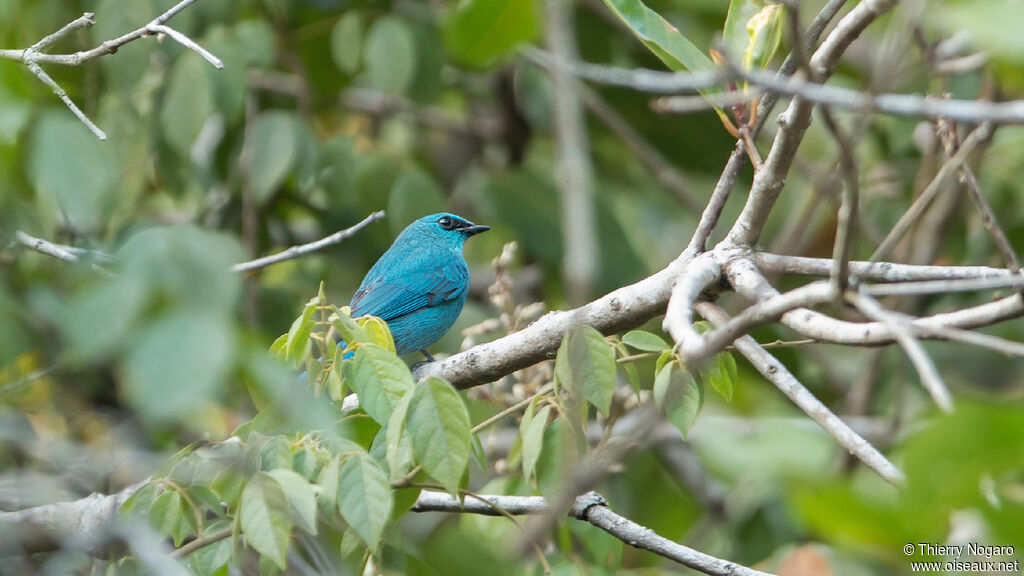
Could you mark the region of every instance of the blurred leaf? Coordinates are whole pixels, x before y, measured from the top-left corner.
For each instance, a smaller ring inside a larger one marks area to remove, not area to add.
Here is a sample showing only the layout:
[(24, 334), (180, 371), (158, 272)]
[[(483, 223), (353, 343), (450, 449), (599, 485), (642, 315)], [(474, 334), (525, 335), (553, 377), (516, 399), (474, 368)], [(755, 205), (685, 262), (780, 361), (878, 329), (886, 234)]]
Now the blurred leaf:
[(213, 399), (230, 367), (234, 352), (234, 338), (231, 325), (225, 318), (190, 310), (166, 314), (142, 330), (129, 352), (125, 365), (125, 392), (128, 399), (145, 418), (157, 421), (164, 421), (191, 416), (195, 410)]
[[(102, 0), (95, 9), (95, 23), (89, 32), (95, 45), (118, 37), (151, 21), (156, 12), (150, 0)], [(144, 41), (131, 43), (118, 49), (116, 58), (100, 58), (99, 63), (105, 76), (115, 89), (123, 91), (129, 90), (135, 86), (150, 67), (150, 57), (154, 44)]]
[(650, 332), (642, 330), (634, 330), (623, 335), (622, 342), (635, 349), (647, 352), (661, 352), (669, 348), (668, 344), (660, 337)]
[(182, 502), (180, 493), (172, 489), (167, 489), (153, 500), (148, 513), (148, 517), (150, 526), (159, 533), (166, 536), (170, 536), (176, 529), (180, 521), (182, 514)]
[[(0, 85), (0, 145), (7, 145), (14, 144), (21, 131), (30, 119), (32, 108), (30, 101), (22, 99), (5, 91), (2, 85)], [(3, 200), (4, 193), (0, 191), (0, 200)]]
[(464, 64), (475, 67), (484, 67), (508, 53), (520, 43), (529, 42), (537, 36), (539, 31), (539, 19), (536, 0), (470, 0), (460, 4), (443, 25), (445, 47), (454, 59)]
[(402, 396), (415, 386), (412, 375), (407, 366), (394, 354), (374, 344), (362, 344), (357, 347), (351, 360), (346, 361), (343, 367), (346, 382), (358, 395), (361, 407), (377, 422), (383, 425), (389, 420), (392, 410)]
[(424, 216), (443, 211), (446, 203), (439, 186), (428, 174), (418, 169), (413, 169), (402, 172), (394, 184), (389, 195), (387, 207), (388, 223), (394, 236), (398, 235), (402, 230), (412, 222)]
[(261, 472), (253, 476), (243, 489), (239, 514), (241, 530), (250, 546), (263, 556), (270, 559), (281, 569), (285, 568), (292, 524), (287, 498), (280, 484), (269, 474)]
[(576, 394), (580, 394), (605, 415), (609, 414), (616, 381), (616, 366), (614, 350), (598, 331), (588, 326), (579, 326), (569, 330), (566, 334), (559, 352), (559, 358), (564, 354), (569, 355), (565, 360), (556, 363), (556, 376), (562, 386), (566, 386)]
[(240, 44), (249, 64), (258, 67), (269, 67), (273, 65), (276, 57), (276, 41), (273, 30), (267, 21), (252, 19), (241, 21), (235, 25), (234, 30)]
[(331, 55), (335, 63), (342, 72), (351, 75), (357, 71), (360, 63), (360, 52), (362, 41), (362, 22), (360, 13), (354, 10), (348, 10), (337, 22), (332, 30), (330, 40)]
[(317, 535), (316, 513), (317, 511), (316, 496), (317, 489), (303, 477), (291, 470), (279, 468), (267, 472), (281, 487), (291, 507), (295, 521), (299, 527), (311, 535)]
[(540, 456), (543, 444), (544, 436), (551, 410), (551, 405), (544, 405), (534, 416), (531, 411), (529, 419), (524, 415), (520, 428), (520, 434), (522, 441), (522, 467), (524, 479), (528, 481), (533, 475), (536, 464)]
[(1024, 5), (1014, 0), (972, 0), (968, 2), (951, 0), (943, 3), (934, 10), (926, 10), (923, 15), (925, 22), (947, 34), (954, 32), (966, 32), (969, 36), (974, 48), (988, 51), (997, 58), (1017, 64), (1024, 62), (1024, 38), (1014, 24), (1024, 19)]
[(132, 329), (142, 313), (146, 300), (146, 288), (141, 279), (133, 275), (122, 275), (117, 277), (107, 278), (75, 295), (70, 301), (64, 312), (65, 323), (62, 327), (69, 341), (70, 354), (77, 360), (82, 361), (101, 360), (127, 342)]
[(27, 156), (27, 174), (43, 205), (44, 214), (64, 214), (71, 226), (81, 230), (91, 230), (98, 227), (109, 197), (114, 189), (117, 167), (108, 147), (98, 140), (72, 115), (62, 107), (45, 112), (33, 130)]
[(277, 111), (260, 114), (251, 127), (252, 133), (247, 136), (249, 147), (247, 163), (249, 184), (254, 199), (260, 203), (266, 202), (281, 185), (296, 161), (298, 149), (297, 121), (292, 113)]
[(408, 88), (414, 77), (417, 63), (415, 40), (412, 32), (405, 22), (395, 17), (385, 16), (375, 20), (368, 30), (363, 52), (363, 58), (370, 83), (379, 90), (393, 94), (401, 94)]
[(197, 55), (187, 52), (176, 61), (170, 72), (160, 114), (160, 124), (163, 137), (182, 158), (189, 158), (191, 149), (214, 108), (213, 103), (213, 89), (206, 67), (210, 65)]
[(659, 371), (655, 379), (653, 390), (653, 395), (656, 405), (665, 412), (667, 418), (682, 434), (685, 440), (690, 429), (696, 420), (703, 403), (703, 388), (697, 380), (686, 370), (680, 369), (676, 362), (671, 362)]
[(457, 494), (460, 481), (467, 468), (470, 455), (470, 432), (471, 424), (468, 412), (458, 392), (448, 383), (440, 378), (429, 377), (413, 389), (406, 426), (417, 460), (428, 474), (439, 482), (452, 494)]
[(362, 540), (370, 550), (375, 550), (379, 544), (385, 527), (391, 515), (393, 504), (393, 494), (385, 473), (369, 455), (361, 454), (349, 458), (341, 470), (338, 482), (337, 499), (340, 513), (350, 527)]

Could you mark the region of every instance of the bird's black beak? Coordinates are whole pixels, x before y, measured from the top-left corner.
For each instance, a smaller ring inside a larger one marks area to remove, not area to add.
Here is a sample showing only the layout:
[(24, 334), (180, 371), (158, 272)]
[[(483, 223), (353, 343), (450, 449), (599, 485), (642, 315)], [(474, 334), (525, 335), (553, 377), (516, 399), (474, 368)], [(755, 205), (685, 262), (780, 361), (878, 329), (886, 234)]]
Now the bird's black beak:
[(474, 235), (490, 230), (490, 226), (480, 225), (473, 225), (460, 229), (466, 236), (470, 236)]

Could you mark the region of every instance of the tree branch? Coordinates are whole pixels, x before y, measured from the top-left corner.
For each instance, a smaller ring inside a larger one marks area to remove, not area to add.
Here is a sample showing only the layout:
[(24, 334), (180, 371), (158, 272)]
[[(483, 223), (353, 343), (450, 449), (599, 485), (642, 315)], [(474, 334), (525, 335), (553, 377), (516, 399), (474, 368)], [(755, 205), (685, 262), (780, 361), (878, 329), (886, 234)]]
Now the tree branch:
[(341, 230), (321, 239), (306, 244), (293, 246), (276, 254), (233, 265), (230, 270), (237, 273), (246, 272), (261, 269), (274, 264), (301, 257), (333, 245), (338, 244), (354, 235), (370, 224), (386, 217), (385, 211), (378, 211), (372, 213), (360, 222), (348, 228)]
[(17, 50), (0, 49), (0, 58), (19, 60), (41, 81), (50, 87), (80, 121), (100, 140), (106, 140), (106, 134), (89, 119), (74, 103), (67, 94), (43, 69), (39, 64), (53, 64), (71, 66), (79, 66), (93, 59), (113, 53), (123, 46), (133, 41), (153, 35), (166, 35), (190, 50), (195, 52), (219, 69), (223, 68), (223, 62), (185, 35), (166, 25), (166, 21), (198, 0), (183, 0), (145, 25), (113, 40), (105, 41), (93, 49), (72, 54), (49, 54), (41, 51), (78, 29), (92, 27), (95, 23), (94, 13), (87, 13), (37, 42), (29, 48)]
[[(750, 336), (743, 336), (735, 341), (736, 349), (766, 378), (850, 452), (886, 480), (896, 486), (902, 486), (906, 480), (904, 474), (873, 446), (859, 435), (822, 403), (795, 378), (776, 358), (766, 351)], [(729, 318), (717, 305), (709, 302), (697, 303), (697, 312), (714, 324), (720, 326), (728, 322)]]
[[(612, 511), (604, 497), (595, 492), (589, 492), (575, 498), (569, 513), (570, 517), (592, 524), (631, 546), (649, 551), (706, 574), (724, 576), (770, 576), (765, 573), (714, 557), (671, 541), (640, 525)], [(552, 513), (552, 509), (545, 498), (537, 496), (517, 496), (481, 495), (476, 498), (468, 497), (462, 501), (448, 494), (423, 490), (410, 511), (414, 512), (470, 513), (494, 516), (503, 515), (499, 510), (512, 515), (535, 515)]]

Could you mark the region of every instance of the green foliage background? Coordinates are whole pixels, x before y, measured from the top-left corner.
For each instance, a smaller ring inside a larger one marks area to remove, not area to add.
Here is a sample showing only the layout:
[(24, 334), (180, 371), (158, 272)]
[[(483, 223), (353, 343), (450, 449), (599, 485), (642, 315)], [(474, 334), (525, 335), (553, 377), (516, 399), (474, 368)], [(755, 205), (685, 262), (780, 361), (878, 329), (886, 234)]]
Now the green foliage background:
[[(395, 405), (341, 425), (329, 401), (364, 361), (392, 366), (394, 379), (413, 385), (378, 333), (351, 362), (319, 397), (295, 395), (294, 373), (266, 353), (325, 280), (324, 302), (343, 304), (398, 231), (420, 215), (449, 209), (493, 228), (466, 245), (475, 285), (465, 312), (435, 351), (456, 352), (464, 329), (500, 313), (487, 295), (492, 260), (510, 240), (520, 243), (513, 269), (516, 302), (567, 308), (560, 274), (562, 243), (551, 118), (551, 83), (518, 49), (524, 44), (543, 44), (544, 6), (531, 0), (445, 2), (309, 0), (200, 0), (169, 22), (225, 61), (220, 72), (170, 40), (144, 39), (80, 68), (47, 66), (49, 73), (109, 136), (101, 143), (19, 62), (0, 58), (0, 468), (7, 473), (68, 469), (78, 477), (32, 502), (8, 498), (5, 507), (115, 489), (151, 475), (166, 455), (201, 437), (218, 443), (242, 425), (242, 466), (217, 466), (230, 444), (203, 447), (164, 464), (159, 482), (132, 503), (178, 545), (194, 533), (239, 523), (268, 573), (302, 529), (354, 571), (362, 548), (379, 549), (386, 573), (476, 574), (484, 564), (498, 573), (539, 573), (537, 561), (503, 556), (519, 530), (502, 518), (408, 515), (396, 524), (383, 521), (412, 501), (379, 464), (418, 463), (444, 488), (515, 494), (547, 493), (578, 455), (568, 415), (544, 426), (556, 405), (531, 405), (525, 416), (496, 426), (522, 433), (507, 460), (523, 469), (501, 474), (468, 462), (481, 456), (467, 429), (503, 409), (503, 393), (458, 396), (435, 382), (436, 402), (467, 407), (468, 421), (436, 420), (464, 457), (454, 466), (417, 443), (380, 458)], [(807, 554), (836, 574), (885, 574), (907, 570), (906, 542), (944, 542), (957, 514), (975, 514), (983, 527), (970, 541), (1023, 547), (1021, 362), (953, 344), (928, 345), (961, 404), (952, 418), (934, 415), (911, 367), (898, 350), (780, 349), (777, 354), (819, 397), (839, 410), (872, 357), (881, 356), (866, 411), (910, 483), (902, 494), (846, 458), (837, 445), (743, 363), (723, 355), (702, 378), (657, 355), (668, 346), (652, 334), (637, 331), (608, 349), (597, 334), (573, 333), (553, 372), (568, 391), (609, 417), (612, 381), (593, 368), (632, 353), (655, 352), (621, 369), (620, 378), (646, 391), (688, 437), (687, 452), (704, 485), (683, 481), (660, 449), (639, 450), (599, 486), (617, 511), (669, 538), (740, 563), (777, 571)], [(589, 116), (601, 265), (595, 296), (658, 271), (681, 251), (696, 220), (620, 138)], [(886, 91), (946, 91), (971, 99), (997, 88), (1003, 97), (1020, 97), (1022, 60), (1013, 2), (935, 2), (921, 22), (930, 38), (966, 29), (993, 57), (989, 69), (940, 82), (925, 75), (907, 30), (913, 15), (900, 10), (866, 32), (868, 43), (896, 46), (900, 64), (889, 64)], [(705, 200), (734, 144), (714, 112), (672, 117), (651, 112), (648, 96), (623, 89), (594, 88), (683, 174), (697, 197)], [(0, 48), (23, 48), (89, 10), (97, 21), (52, 49), (63, 53), (85, 49), (144, 24), (173, 4), (165, 0), (0, 0)], [(858, 142), (867, 229), (887, 231), (914, 194), (923, 153), (908, 119), (874, 117)], [(816, 256), (830, 256), (835, 199), (825, 193), (818, 210), (805, 212), (805, 199), (833, 170), (838, 153), (825, 131), (814, 125), (763, 240), (768, 248)], [(555, 528), (550, 561), (556, 573), (666, 573), (675, 567), (580, 523), (568, 521)], [(630, 67), (692, 67), (655, 56), (599, 2), (574, 6), (581, 59)], [(1024, 159), (1020, 130), (998, 130), (978, 174), (1015, 246), (1024, 241), (1018, 178)], [(242, 278), (225, 273), (230, 265), (349, 227), (377, 209), (389, 215), (337, 247)], [(722, 33), (728, 2), (649, 2), (703, 54)], [(939, 263), (1002, 265), (979, 219), (952, 219), (934, 252)], [(72, 265), (23, 249), (15, 231), (116, 256)], [(339, 479), (360, 478), (374, 508), (354, 511), (323, 490)], [(880, 64), (854, 52), (834, 82), (862, 87)], [(227, 540), (196, 555), (192, 570), (215, 573), (238, 550)], [(918, 313), (949, 309), (979, 297), (956, 295), (921, 301)], [(311, 346), (301, 337), (285, 361), (310, 368)], [(218, 482), (178, 463), (234, 471)], [(1024, 338), (1019, 321), (991, 329), (1013, 340)], [(204, 518), (221, 501), (239, 502), (224, 518)], [(95, 456), (93, 470), (65, 463), (70, 454)], [(763, 342), (793, 336), (781, 329), (756, 332)], [(283, 414), (250, 420), (268, 405), (286, 406)], [(608, 0), (628, 19), (638, 2)], [(867, 258), (874, 246), (862, 235), (854, 256)], [(736, 215), (743, 198), (732, 199), (722, 220)], [(824, 3), (802, 2), (805, 19)], [(87, 558), (53, 559), (86, 567)]]

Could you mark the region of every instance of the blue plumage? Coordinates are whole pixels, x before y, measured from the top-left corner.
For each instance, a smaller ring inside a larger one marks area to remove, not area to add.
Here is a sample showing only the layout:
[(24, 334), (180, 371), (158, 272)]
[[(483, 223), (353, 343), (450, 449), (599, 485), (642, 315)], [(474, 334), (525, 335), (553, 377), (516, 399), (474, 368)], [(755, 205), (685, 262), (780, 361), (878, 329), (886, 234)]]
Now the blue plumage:
[(394, 338), (397, 354), (404, 354), (419, 350), (430, 358), (425, 349), (443, 336), (450, 328), (460, 313), (468, 293), (469, 273), (462, 251), (465, 240), (471, 236), (490, 229), (486, 226), (479, 226), (453, 214), (439, 213), (419, 219), (408, 226), (369, 271), (351, 301), (352, 316), (373, 315), (387, 322)]

